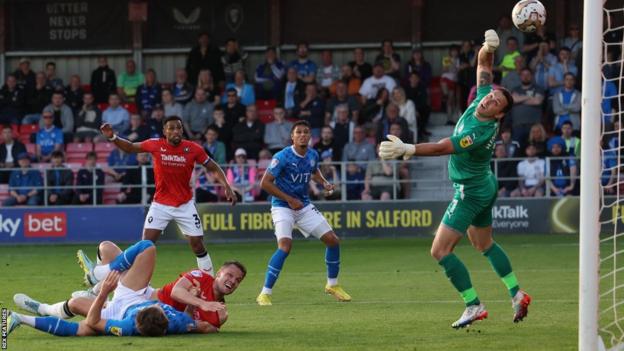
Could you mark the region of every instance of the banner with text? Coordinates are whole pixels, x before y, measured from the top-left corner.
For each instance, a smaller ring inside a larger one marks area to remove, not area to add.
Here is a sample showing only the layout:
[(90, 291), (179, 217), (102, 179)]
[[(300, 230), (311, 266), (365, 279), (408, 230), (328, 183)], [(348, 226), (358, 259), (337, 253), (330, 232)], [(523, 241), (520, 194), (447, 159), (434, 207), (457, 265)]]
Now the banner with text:
[[(320, 203), (316, 205), (326, 218), (334, 230), (342, 237), (397, 237), (421, 235), (425, 236), (434, 234), (448, 206), (448, 202), (370, 202)], [(578, 233), (579, 198), (570, 197), (562, 199), (531, 199), (527, 200), (507, 199), (500, 199), (492, 211), (494, 232), (509, 234), (520, 233), (542, 234), (551, 233)], [(238, 205), (233, 207), (227, 205), (199, 204), (198, 209), (207, 240), (268, 239), (273, 238), (273, 226), (269, 204)], [(177, 239), (182, 237), (176, 225), (170, 225), (165, 232), (165, 239)]]
[(83, 242), (94, 243), (106, 240), (117, 242), (133, 242), (141, 239), (145, 209), (141, 206), (121, 206), (117, 207), (61, 207), (39, 208), (0, 208), (0, 244), (11, 244), (18, 243), (22, 244), (49, 243), (79, 243)]
[(187, 47), (197, 45), (197, 35), (202, 32), (211, 33), (215, 45), (223, 45), (227, 38), (235, 38), (244, 45), (266, 45), (268, 40), (268, 1), (240, 1), (221, 0), (213, 1), (191, 0), (180, 1), (176, 0), (160, 0), (148, 3), (148, 15), (145, 47), (151, 48)]
[(97, 49), (125, 49), (130, 47), (131, 41), (131, 33), (128, 18), (128, 2), (124, 0), (111, 0), (107, 1), (89, 0), (13, 0), (8, 2), (8, 50), (74, 50)]

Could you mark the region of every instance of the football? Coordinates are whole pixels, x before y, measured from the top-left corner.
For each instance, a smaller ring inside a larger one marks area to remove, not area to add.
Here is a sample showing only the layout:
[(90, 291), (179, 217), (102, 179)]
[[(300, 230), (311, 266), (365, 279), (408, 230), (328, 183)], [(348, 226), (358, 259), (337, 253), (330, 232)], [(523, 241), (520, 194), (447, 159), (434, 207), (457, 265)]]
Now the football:
[(534, 32), (538, 26), (544, 25), (546, 20), (546, 12), (545, 8), (541, 2), (537, 0), (522, 0), (515, 5), (512, 11), (511, 17), (514, 24), (518, 29), (524, 32)]

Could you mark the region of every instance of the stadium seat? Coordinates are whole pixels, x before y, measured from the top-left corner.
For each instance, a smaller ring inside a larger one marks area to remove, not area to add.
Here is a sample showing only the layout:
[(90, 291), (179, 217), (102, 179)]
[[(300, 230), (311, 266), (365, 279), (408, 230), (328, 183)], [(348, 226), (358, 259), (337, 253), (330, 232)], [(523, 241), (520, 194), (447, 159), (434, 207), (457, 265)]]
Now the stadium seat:
[(124, 103), (122, 106), (131, 114), (136, 114), (138, 113), (138, 109), (136, 104), (134, 103)]
[(107, 185), (103, 192), (103, 203), (106, 204), (116, 204), (117, 195), (121, 192), (121, 185), (119, 184), (115, 184), (111, 185)]
[(103, 111), (107, 109), (109, 105), (107, 104), (109, 103), (100, 103), (98, 104), (97, 105), (98, 109), (103, 112)]
[(85, 84), (81, 85), (82, 90), (86, 93), (90, 93), (91, 91), (91, 85), (89, 84)]
[(82, 164), (86, 158), (87, 153), (93, 150), (94, 147), (92, 143), (69, 143), (66, 147), (66, 162), (76, 162)]
[(111, 152), (115, 147), (113, 143), (105, 142), (107, 143), (97, 143), (96, 142), (94, 151), (96, 152), (97, 156), (97, 162), (106, 162), (108, 157)]
[(258, 116), (260, 121), (265, 124), (269, 123), (273, 121), (273, 110), (277, 104), (277, 100), (256, 100), (256, 104)]
[(13, 134), (14, 137), (19, 137), (20, 133), (20, 125), (16, 124), (11, 124), (11, 127)]
[(19, 135), (18, 140), (23, 143), (26, 144), (31, 142), (31, 136), (33, 133), (37, 133), (39, 129), (39, 125), (37, 124), (28, 124), (24, 125), (20, 125), (19, 128)]

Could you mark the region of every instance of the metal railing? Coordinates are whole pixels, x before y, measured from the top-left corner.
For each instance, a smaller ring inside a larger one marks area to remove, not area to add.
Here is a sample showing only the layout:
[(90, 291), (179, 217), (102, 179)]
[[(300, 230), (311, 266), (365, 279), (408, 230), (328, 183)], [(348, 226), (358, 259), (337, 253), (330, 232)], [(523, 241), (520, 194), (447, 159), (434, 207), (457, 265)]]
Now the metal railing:
[[(328, 179), (336, 186), (334, 195), (324, 194), (320, 186), (311, 181), (311, 187), (318, 186), (319, 196), (313, 196), (315, 201), (345, 201), (362, 199), (362, 192), (375, 196), (374, 200), (379, 200), (380, 194), (387, 193), (386, 199), (394, 201), (419, 199), (413, 195), (406, 198), (403, 194), (413, 193), (413, 190), (452, 191), (452, 185), (448, 178), (448, 170), (442, 164), (434, 170), (437, 176), (423, 178), (418, 176), (426, 165), (421, 161), (417, 159), (406, 161), (384, 161), (322, 162), (319, 166), (326, 177), (333, 178), (334, 173), (337, 179)], [(29, 169), (41, 172), (43, 186), (22, 186), (0, 185), (0, 193), (13, 190), (38, 189), (42, 206), (48, 206), (49, 195), (57, 190), (71, 189), (73, 194), (81, 189), (89, 189), (91, 193), (91, 205), (98, 205), (107, 189), (115, 189), (108, 194), (118, 194), (120, 190), (141, 188), (141, 204), (146, 205), (150, 203), (155, 186), (153, 182), (153, 169), (152, 165), (140, 166), (97, 166), (93, 168), (64, 167), (59, 170), (72, 170), (74, 179), (71, 185), (47, 185), (49, 172), (56, 170), (48, 165), (37, 164)], [(266, 162), (241, 165), (226, 164), (221, 166), (229, 177), (233, 187), (239, 194), (241, 203), (265, 201), (267, 194), (262, 191), (260, 185), (261, 178), (266, 170)], [(558, 196), (550, 191), (550, 185), (553, 180), (566, 179), (575, 183), (579, 177), (580, 163), (577, 158), (567, 157), (546, 157), (545, 161), (544, 180), (544, 197)], [(222, 186), (214, 182), (214, 178), (197, 166), (189, 185), (194, 190), (200, 188), (214, 194), (218, 201), (226, 201)], [(557, 160), (575, 160), (577, 168), (576, 175), (562, 176), (551, 176), (551, 164)], [(523, 178), (519, 176), (504, 177), (499, 174), (499, 167), (502, 162), (511, 162), (515, 165), (527, 158), (492, 159), (491, 168), (499, 182), (520, 182)], [(115, 181), (111, 169), (115, 169), (118, 174), (126, 170), (140, 169), (140, 182), (132, 184)], [(92, 185), (76, 185), (78, 170), (91, 171)], [(102, 184), (98, 184), (97, 179), (98, 171), (103, 171), (107, 180)], [(3, 168), (0, 172), (23, 171), (19, 168)], [(256, 174), (254, 179), (248, 179), (251, 171)], [(238, 173), (233, 171), (238, 167)], [(384, 164), (387, 168), (384, 173)]]

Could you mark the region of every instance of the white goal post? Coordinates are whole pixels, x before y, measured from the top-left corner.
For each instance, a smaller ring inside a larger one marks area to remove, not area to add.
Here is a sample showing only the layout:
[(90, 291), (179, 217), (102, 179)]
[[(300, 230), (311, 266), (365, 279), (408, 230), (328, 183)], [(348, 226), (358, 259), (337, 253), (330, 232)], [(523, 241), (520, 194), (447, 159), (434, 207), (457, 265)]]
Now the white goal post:
[[(603, 19), (605, 2), (601, 0), (584, 0), (583, 23), (582, 84), (581, 165), (580, 224), (579, 295), (579, 351), (589, 351), (605, 349), (599, 334), (600, 324), (600, 230), (601, 226), (600, 213), (603, 208), (601, 180), (602, 162), (601, 142), (603, 134), (601, 101), (603, 97), (602, 74), (603, 54), (606, 50), (603, 46)], [(619, 345), (608, 345), (615, 348)], [(616, 254), (617, 247), (613, 247)], [(611, 289), (618, 289), (615, 285)]]

